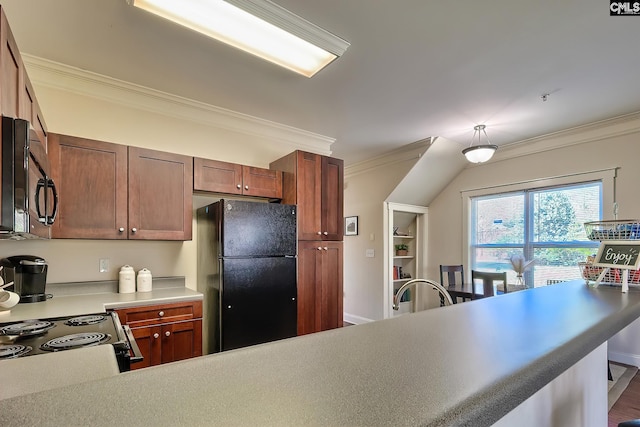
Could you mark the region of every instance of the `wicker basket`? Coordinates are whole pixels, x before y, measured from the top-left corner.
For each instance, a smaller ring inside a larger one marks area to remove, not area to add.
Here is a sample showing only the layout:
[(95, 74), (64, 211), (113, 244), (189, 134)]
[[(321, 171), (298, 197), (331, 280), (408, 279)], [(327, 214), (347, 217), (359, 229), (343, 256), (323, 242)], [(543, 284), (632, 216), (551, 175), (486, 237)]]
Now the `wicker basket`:
[(605, 221), (596, 221), (583, 223), (586, 233), (588, 239), (597, 241), (608, 240), (640, 240), (640, 220), (609, 220)]
[[(578, 264), (583, 278), (588, 282), (596, 282), (599, 276), (607, 267), (603, 267), (595, 266), (590, 263), (580, 262)], [(621, 269), (609, 268), (607, 272), (602, 279), (601, 284), (606, 284), (621, 285), (622, 283), (623, 272)], [(630, 285), (640, 285), (640, 270), (629, 270), (628, 283)]]

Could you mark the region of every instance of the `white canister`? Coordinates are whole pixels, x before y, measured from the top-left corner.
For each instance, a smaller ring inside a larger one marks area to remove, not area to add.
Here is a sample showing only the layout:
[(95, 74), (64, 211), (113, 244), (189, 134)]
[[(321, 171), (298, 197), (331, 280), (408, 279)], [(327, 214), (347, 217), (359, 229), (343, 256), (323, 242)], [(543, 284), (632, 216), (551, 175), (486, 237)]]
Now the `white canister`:
[(128, 265), (124, 265), (126, 266), (122, 266), (119, 272), (119, 293), (135, 293), (135, 273), (134, 268)]
[(149, 269), (144, 268), (139, 271), (137, 277), (137, 292), (148, 292), (152, 291), (152, 275)]

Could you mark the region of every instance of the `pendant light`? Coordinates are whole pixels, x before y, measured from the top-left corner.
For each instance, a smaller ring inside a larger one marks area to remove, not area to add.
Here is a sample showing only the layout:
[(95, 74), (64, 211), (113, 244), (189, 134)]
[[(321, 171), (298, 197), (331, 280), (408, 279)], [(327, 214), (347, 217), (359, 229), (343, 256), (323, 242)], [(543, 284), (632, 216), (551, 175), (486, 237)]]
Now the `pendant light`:
[[(485, 125), (476, 125), (474, 128), (474, 134), (472, 138), (470, 146), (462, 151), (469, 162), (476, 163), (481, 163), (490, 160), (498, 147), (497, 145), (490, 144), (485, 128)], [(481, 144), (481, 133), (484, 133), (487, 144)], [(477, 133), (478, 137), (478, 145), (473, 146), (473, 141)]]

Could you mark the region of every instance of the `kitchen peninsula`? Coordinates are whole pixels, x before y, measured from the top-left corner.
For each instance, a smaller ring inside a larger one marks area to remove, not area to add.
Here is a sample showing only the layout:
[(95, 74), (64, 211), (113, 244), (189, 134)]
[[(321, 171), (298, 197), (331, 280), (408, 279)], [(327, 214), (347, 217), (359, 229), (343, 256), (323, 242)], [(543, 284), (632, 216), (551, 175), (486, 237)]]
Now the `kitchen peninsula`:
[[(621, 293), (619, 288), (588, 288), (582, 280), (513, 293), (356, 326), (347, 327), (117, 375), (104, 379), (0, 401), (0, 425), (86, 425), (97, 426), (113, 424), (114, 416), (131, 426), (161, 425), (320, 425), (324, 426), (381, 425), (464, 425), (483, 426), (518, 421), (518, 425), (601, 425), (606, 418), (606, 340), (640, 316), (640, 292)], [(556, 399), (533, 411), (527, 403), (569, 373), (572, 381), (590, 380), (573, 389), (562, 388)]]

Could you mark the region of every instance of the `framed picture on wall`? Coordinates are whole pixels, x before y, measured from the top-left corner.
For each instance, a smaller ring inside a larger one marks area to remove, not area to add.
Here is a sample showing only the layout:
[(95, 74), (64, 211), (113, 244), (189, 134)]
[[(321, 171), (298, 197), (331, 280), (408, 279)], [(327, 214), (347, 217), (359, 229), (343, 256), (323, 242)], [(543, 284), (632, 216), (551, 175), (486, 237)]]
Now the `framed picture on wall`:
[(345, 236), (354, 235), (358, 235), (358, 216), (351, 216), (349, 217), (345, 217), (344, 225), (345, 229), (344, 234)]

